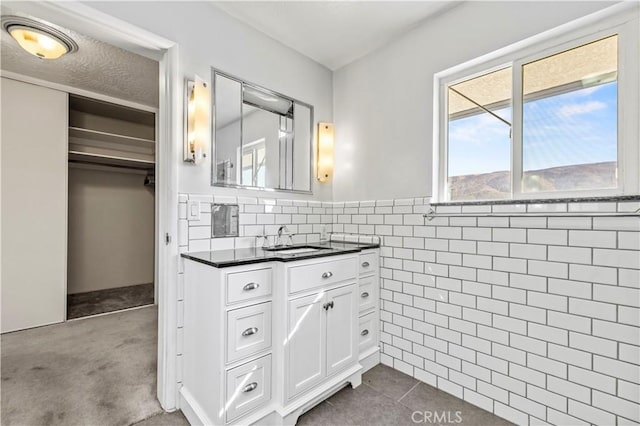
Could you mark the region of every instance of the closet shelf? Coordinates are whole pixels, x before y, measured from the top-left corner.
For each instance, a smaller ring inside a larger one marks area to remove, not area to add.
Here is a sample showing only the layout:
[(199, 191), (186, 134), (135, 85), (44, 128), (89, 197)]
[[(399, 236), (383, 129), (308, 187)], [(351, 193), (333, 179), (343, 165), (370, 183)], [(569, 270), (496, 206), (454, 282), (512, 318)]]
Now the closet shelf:
[(156, 166), (154, 161), (152, 161), (115, 156), (109, 155), (92, 153), (77, 151), (68, 151), (68, 158), (70, 162), (77, 162), (108, 165), (119, 167), (124, 167), (145, 170), (152, 169)]
[(137, 146), (146, 148), (155, 147), (155, 141), (153, 140), (128, 136), (106, 132), (76, 127), (69, 127), (69, 137), (71, 138), (86, 139), (95, 141)]

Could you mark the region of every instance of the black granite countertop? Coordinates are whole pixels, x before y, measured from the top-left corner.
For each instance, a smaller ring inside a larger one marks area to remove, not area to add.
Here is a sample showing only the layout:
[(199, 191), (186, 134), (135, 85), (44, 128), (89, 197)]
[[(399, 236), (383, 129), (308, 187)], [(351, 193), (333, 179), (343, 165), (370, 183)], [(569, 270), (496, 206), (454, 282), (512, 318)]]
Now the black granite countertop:
[(279, 252), (263, 250), (261, 247), (253, 248), (221, 250), (189, 253), (182, 253), (182, 257), (188, 259), (218, 268), (222, 268), (250, 264), (277, 261), (286, 262), (310, 259), (352, 253), (356, 253), (366, 249), (374, 248), (378, 248), (380, 244), (374, 243), (366, 243), (340, 242), (333, 241), (329, 242), (324, 242), (295, 245), (290, 247), (318, 247), (322, 250), (312, 252), (295, 254), (286, 254), (286, 252)]

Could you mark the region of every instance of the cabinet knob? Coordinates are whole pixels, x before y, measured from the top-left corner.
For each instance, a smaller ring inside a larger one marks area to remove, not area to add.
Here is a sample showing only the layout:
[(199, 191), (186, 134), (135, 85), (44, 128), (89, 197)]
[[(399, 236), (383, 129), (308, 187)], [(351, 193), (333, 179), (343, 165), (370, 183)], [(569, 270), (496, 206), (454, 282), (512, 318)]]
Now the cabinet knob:
[(361, 266), (364, 267), (365, 267), (365, 268), (370, 266), (370, 263), (366, 261), (362, 263)]
[(244, 291), (248, 291), (257, 289), (258, 287), (259, 289), (259, 284), (254, 282), (253, 282), (246, 284), (243, 288)]
[(333, 273), (329, 271), (322, 273), (322, 278), (325, 279), (327, 279), (333, 276)]
[(258, 328), (256, 327), (250, 327), (252, 328), (248, 328), (242, 332), (242, 336), (250, 336), (257, 333), (258, 332)]
[(362, 298), (366, 298), (369, 297), (369, 293), (367, 292), (363, 292), (361, 295)]
[(365, 336), (369, 334), (369, 333), (368, 329), (363, 329), (365, 330), (362, 330), (360, 334), (363, 336)]
[(334, 306), (334, 302), (332, 301), (330, 302), (324, 303), (323, 305), (323, 309), (324, 309), (328, 311), (329, 308), (333, 308)]
[(252, 382), (244, 387), (242, 390), (243, 394), (244, 393), (250, 392), (254, 390), (258, 387), (258, 384), (256, 382)]

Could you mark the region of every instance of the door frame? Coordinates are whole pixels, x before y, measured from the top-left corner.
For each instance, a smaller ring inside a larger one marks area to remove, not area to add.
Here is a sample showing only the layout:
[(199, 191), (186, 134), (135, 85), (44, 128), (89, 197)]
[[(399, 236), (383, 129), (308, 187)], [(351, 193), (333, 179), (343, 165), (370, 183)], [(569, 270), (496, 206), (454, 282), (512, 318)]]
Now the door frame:
[(164, 411), (174, 411), (177, 407), (177, 289), (178, 267), (177, 224), (178, 189), (178, 168), (182, 137), (182, 80), (180, 73), (178, 44), (159, 35), (155, 34), (76, 1), (62, 2), (37, 1), (17, 3), (15, 7), (21, 11), (121, 48), (159, 61), (159, 103), (157, 123), (158, 131), (156, 157), (155, 254), (155, 268), (154, 275), (157, 289), (158, 321), (157, 374), (157, 397)]

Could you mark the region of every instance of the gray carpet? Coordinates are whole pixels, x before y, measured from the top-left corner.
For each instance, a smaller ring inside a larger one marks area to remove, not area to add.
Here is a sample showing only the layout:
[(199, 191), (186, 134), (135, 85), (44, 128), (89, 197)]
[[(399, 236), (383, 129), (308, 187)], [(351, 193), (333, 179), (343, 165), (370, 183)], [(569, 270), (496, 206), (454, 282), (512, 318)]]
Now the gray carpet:
[(135, 426), (189, 426), (189, 423), (180, 410), (170, 413), (165, 412), (161, 413), (135, 424)]
[(43, 425), (130, 425), (162, 412), (156, 396), (157, 330), (157, 310), (154, 306), (1, 335), (1, 425), (38, 426)]
[(154, 283), (149, 283), (123, 287), (93, 291), (83, 293), (69, 294), (67, 297), (67, 315), (68, 319), (72, 319), (135, 307), (154, 304)]

